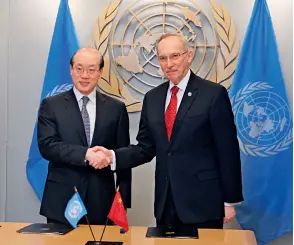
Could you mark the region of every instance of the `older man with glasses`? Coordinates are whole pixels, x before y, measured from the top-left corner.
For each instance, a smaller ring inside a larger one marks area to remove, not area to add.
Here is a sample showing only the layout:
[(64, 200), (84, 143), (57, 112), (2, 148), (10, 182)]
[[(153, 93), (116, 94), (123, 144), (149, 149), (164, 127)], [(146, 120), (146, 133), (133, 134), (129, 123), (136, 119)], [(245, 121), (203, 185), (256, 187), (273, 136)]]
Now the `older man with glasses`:
[[(99, 146), (99, 148), (108, 158), (112, 169), (121, 170), (135, 167), (150, 161), (156, 156), (155, 184), (155, 194), (154, 211), (158, 226), (175, 227), (223, 228), (223, 224), (231, 221), (235, 215), (234, 205), (243, 200), (242, 192), (241, 167), (237, 134), (230, 102), (227, 91), (223, 86), (203, 79), (197, 76), (189, 69), (193, 59), (193, 55), (185, 38), (178, 34), (163, 34), (159, 40), (157, 46), (157, 53), (162, 71), (169, 80), (148, 92), (144, 98), (139, 130), (137, 137), (138, 144), (119, 149), (109, 150)], [(104, 164), (97, 163), (101, 169)]]

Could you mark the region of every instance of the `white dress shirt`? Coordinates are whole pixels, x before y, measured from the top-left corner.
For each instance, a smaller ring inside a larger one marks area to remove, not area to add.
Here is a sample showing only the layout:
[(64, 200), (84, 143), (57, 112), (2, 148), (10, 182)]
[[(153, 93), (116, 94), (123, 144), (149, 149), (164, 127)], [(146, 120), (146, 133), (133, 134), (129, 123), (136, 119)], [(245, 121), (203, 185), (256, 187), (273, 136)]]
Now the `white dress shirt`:
[[(191, 72), (189, 70), (185, 77), (181, 80), (177, 86), (179, 89), (176, 95), (177, 95), (177, 112), (178, 110), (180, 105), (185, 91), (190, 77)], [(176, 86), (171, 82), (169, 82), (169, 88), (167, 92), (165, 106), (165, 110), (166, 110), (170, 102), (172, 93), (171, 92), (172, 87)]]
[[(91, 144), (93, 137), (95, 125), (96, 115), (96, 89), (95, 89), (87, 96), (89, 99), (89, 100), (86, 106), (87, 111), (88, 111), (90, 122), (90, 144)], [(84, 95), (77, 90), (75, 86), (73, 89), (73, 90), (77, 100), (79, 107), (80, 111), (81, 111), (83, 103), (82, 98)]]

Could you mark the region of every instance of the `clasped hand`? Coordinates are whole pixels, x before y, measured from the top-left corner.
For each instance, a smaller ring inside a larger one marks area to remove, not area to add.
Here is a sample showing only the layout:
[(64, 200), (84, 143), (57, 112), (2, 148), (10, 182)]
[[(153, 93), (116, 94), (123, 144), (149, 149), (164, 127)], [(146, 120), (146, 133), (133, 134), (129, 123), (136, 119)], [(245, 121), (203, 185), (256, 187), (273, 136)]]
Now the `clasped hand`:
[(112, 157), (112, 152), (104, 147), (96, 146), (95, 147), (89, 148), (86, 153), (86, 160), (90, 161), (89, 162), (89, 165), (96, 169), (102, 169), (111, 165), (113, 160)]

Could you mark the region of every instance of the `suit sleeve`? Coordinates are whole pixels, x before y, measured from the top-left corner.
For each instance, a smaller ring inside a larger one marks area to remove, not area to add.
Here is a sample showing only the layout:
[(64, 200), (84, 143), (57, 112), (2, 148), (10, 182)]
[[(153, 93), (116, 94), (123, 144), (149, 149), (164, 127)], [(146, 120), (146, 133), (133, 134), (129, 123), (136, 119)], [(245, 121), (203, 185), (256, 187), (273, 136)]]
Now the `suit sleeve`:
[(116, 169), (119, 170), (123, 169), (136, 167), (143, 164), (151, 161), (154, 157), (156, 152), (155, 149), (155, 144), (151, 133), (149, 129), (147, 113), (147, 95), (145, 95), (142, 108), (140, 121), (139, 126), (139, 130), (136, 138), (139, 144), (135, 145), (132, 145), (128, 147), (121, 148), (114, 151), (116, 155)]
[[(131, 196), (132, 188), (131, 190), (132, 178), (132, 169), (126, 169), (124, 170), (118, 171), (116, 172), (117, 176), (117, 183), (116, 181), (117, 186), (119, 186), (123, 201), (125, 209), (126, 208), (131, 208)], [(117, 129), (117, 139), (116, 148), (126, 147), (129, 146), (130, 142), (129, 131), (129, 119), (127, 111), (125, 105), (122, 106), (122, 107), (120, 116)]]
[(86, 167), (88, 163), (84, 162), (87, 149), (88, 148), (83, 146), (70, 144), (62, 142), (58, 134), (58, 123), (54, 115), (54, 111), (50, 102), (46, 99), (41, 103), (38, 115), (37, 133), (38, 137), (38, 142), (39, 150), (43, 158), (52, 162), (61, 162), (72, 165), (78, 166), (82, 166)]
[(213, 139), (215, 143), (217, 153), (220, 172), (221, 173), (222, 185), (224, 196), (224, 202), (231, 203), (235, 203), (239, 202), (243, 200), (242, 191), (241, 164), (239, 146), (237, 138), (237, 132), (236, 127), (234, 123), (234, 117), (231, 106), (227, 91), (224, 87), (221, 87), (218, 93), (213, 100), (211, 107), (211, 111), (210, 116), (211, 124), (213, 135)]

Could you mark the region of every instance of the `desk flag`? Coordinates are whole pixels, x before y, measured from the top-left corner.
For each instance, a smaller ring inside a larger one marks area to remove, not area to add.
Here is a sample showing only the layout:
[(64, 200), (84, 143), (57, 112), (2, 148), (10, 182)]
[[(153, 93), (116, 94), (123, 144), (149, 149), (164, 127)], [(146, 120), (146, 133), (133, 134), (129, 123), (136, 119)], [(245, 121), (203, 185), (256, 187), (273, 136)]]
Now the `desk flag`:
[(64, 213), (65, 217), (72, 226), (76, 229), (79, 221), (83, 216), (87, 214), (87, 211), (81, 198), (78, 192), (75, 192), (75, 193), (69, 201), (67, 205)]
[(117, 191), (113, 201), (111, 209), (108, 215), (109, 220), (110, 219), (116, 224), (121, 227), (126, 231), (128, 231), (128, 223), (127, 216), (123, 203), (120, 192), (118, 191)]

